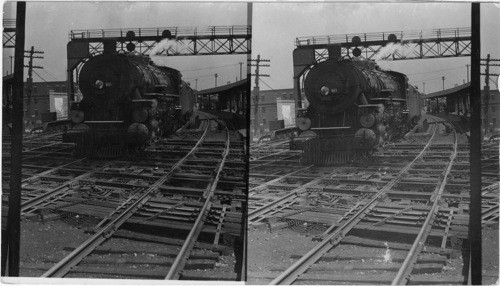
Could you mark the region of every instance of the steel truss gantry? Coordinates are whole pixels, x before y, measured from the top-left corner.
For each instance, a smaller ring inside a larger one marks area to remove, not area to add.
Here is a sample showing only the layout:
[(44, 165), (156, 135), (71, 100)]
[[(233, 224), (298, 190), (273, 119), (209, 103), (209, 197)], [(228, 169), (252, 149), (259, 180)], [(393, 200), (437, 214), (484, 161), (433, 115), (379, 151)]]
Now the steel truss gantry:
[(154, 50), (155, 46), (159, 44), (162, 40), (168, 39), (167, 43), (163, 45), (157, 54), (169, 56), (211, 55), (230, 54), (249, 54), (251, 50), (250, 42), (251, 40), (251, 26), (211, 26), (206, 28), (188, 27), (183, 27), (121, 29), (91, 30), (83, 30), (71, 31), (69, 35), (70, 43), (84, 42), (88, 44), (88, 54), (95, 55), (103, 52), (105, 40), (112, 40), (116, 41), (116, 50), (119, 52), (137, 52), (142, 54), (146, 54)]
[(402, 60), (453, 57), (470, 56), (471, 52), (471, 28), (452, 28), (448, 29), (436, 29), (428, 31), (406, 31), (350, 34), (340, 35), (304, 37), (296, 38), (295, 43), (296, 49), (314, 49), (315, 57), (316, 61), (322, 61), (328, 58), (328, 48), (332, 46), (340, 46), (341, 50), (341, 56), (352, 56), (356, 57), (361, 56), (367, 59), (375, 59), (389, 44), (393, 45), (392, 50), (385, 54), (387, 57), (381, 59)]
[(14, 19), (3, 19), (3, 48), (14, 48), (15, 46), (16, 26), (16, 20)]

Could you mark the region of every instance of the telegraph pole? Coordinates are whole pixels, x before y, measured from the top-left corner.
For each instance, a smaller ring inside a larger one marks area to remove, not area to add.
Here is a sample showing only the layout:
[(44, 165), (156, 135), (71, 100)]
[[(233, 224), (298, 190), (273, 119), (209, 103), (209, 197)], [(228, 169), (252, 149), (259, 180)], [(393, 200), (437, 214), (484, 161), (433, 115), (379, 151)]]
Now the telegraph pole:
[(489, 98), (490, 94), (489, 89), (489, 78), (490, 74), (489, 72), (490, 58), (490, 54), (488, 54), (486, 60), (485, 78), (484, 97), (485, 104), (484, 113), (484, 122), (485, 134), (488, 133), (489, 129), (488, 111), (489, 107)]
[(10, 179), (10, 188), (8, 202), (8, 207), (7, 228), (5, 234), (2, 230), (2, 266), (1, 268), (2, 276), (19, 277), (20, 255), (20, 225), (22, 162), (23, 114), (23, 63), (24, 59), (23, 55), (25, 42), (25, 28), (26, 2), (18, 2), (16, 10), (16, 32), (15, 55), (14, 79), (12, 101), (12, 137), (11, 148)]
[(10, 74), (14, 73), (13, 72), (13, 59), (14, 57), (13, 56), (9, 56), (10, 58), (10, 65), (11, 63), (10, 67), (11, 65)]
[(423, 92), (425, 95), (425, 82), (423, 82)]
[(216, 72), (215, 77), (215, 87), (217, 87), (217, 79), (218, 75)]
[(267, 64), (261, 64), (261, 62), (270, 62), (270, 60), (260, 58), (260, 55), (258, 55), (256, 60), (249, 60), (252, 62), (256, 62), (249, 65), (254, 66), (256, 67), (255, 72), (256, 73), (251, 75), (255, 76), (254, 98), (254, 137), (257, 133), (259, 124), (258, 110), (259, 104), (260, 91), (259, 84), (259, 79), (261, 76), (264, 77), (269, 77), (269, 75), (260, 73), (260, 67), (268, 67), (271, 65)]
[(240, 80), (242, 80), (242, 68), (243, 62), (239, 62), (240, 68)]
[(442, 76), (443, 87), (443, 91), (445, 89), (444, 85), (445, 77), (446, 76)]
[(467, 73), (467, 82), (469, 82), (469, 66), (471, 65), (467, 64), (466, 63)]
[(482, 224), (481, 217), (481, 143), (481, 99), (480, 76), (480, 48), (481, 44), (480, 13), (480, 3), (471, 3), (471, 26), (472, 30), (471, 39), (471, 71), (470, 104), (471, 111), (470, 122), (470, 136), (469, 140), (470, 146), (470, 197), (468, 238), (469, 254), (465, 259), (465, 264), (466, 270), (469, 270), (468, 285), (482, 285), (482, 239), (481, 228)]
[(197, 85), (198, 79), (195, 79), (195, 89), (198, 90)]
[(27, 91), (27, 108), (28, 118), (27, 122), (29, 130), (30, 129), (34, 128), (33, 127), (31, 120), (32, 119), (31, 108), (31, 100), (33, 85), (32, 73), (34, 68), (42, 69), (44, 67), (38, 66), (33, 66), (33, 58), (38, 58), (43, 59), (43, 57), (41, 56), (34, 56), (34, 54), (44, 54), (44, 52), (39, 51), (35, 51), (33, 46), (32, 45), (31, 50), (27, 51), (25, 51), (25, 53), (29, 53), (29, 64), (24, 66), (24, 67), (28, 67)]

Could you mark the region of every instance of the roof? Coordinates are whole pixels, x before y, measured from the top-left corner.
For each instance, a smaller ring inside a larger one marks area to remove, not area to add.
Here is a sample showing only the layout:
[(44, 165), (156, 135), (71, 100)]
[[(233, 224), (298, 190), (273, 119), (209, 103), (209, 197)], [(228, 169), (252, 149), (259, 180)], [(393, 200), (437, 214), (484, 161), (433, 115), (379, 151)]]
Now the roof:
[(218, 87), (202, 90), (197, 92), (199, 94), (212, 94), (219, 93), (223, 91), (228, 91), (226, 90), (234, 89), (242, 87), (250, 82), (249, 79), (243, 79), (230, 84)]
[(14, 77), (14, 74), (13, 73), (5, 76), (3, 76), (3, 82), (13, 81)]
[(428, 94), (422, 96), (423, 99), (437, 98), (441, 97), (458, 96), (466, 94), (468, 94), (470, 89), (470, 85), (471, 83), (470, 82), (452, 88), (441, 91)]

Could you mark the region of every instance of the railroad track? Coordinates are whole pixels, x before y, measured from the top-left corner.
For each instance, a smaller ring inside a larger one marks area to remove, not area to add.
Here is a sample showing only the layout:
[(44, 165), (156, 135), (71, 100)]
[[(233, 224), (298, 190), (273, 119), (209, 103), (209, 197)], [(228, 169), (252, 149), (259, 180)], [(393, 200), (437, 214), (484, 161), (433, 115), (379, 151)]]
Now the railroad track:
[[(468, 149), (464, 138), (458, 138), (443, 121), (432, 126), (433, 135), (425, 134), (410, 138), (403, 144), (388, 146), (369, 160), (330, 168), (305, 166), (300, 170), (290, 171), (283, 167), (281, 175), (250, 186), (249, 199), (249, 224), (250, 230), (249, 251), (253, 250), (259, 255), (258, 247), (274, 251), (281, 261), (272, 261), (273, 265), (249, 267), (249, 282), (253, 284), (269, 283), (274, 284), (337, 284), (341, 283), (356, 284), (462, 284), (462, 241), (467, 237), (468, 217)], [(498, 221), (495, 203), (495, 194), (491, 194), (490, 205), (483, 206), (483, 217)], [(269, 164), (261, 171), (258, 164), (251, 170), (250, 178), (261, 176), (266, 173)], [(278, 233), (281, 230), (299, 232), (312, 237), (312, 241), (294, 237), (288, 232)], [(284, 239), (298, 240), (300, 245), (279, 246), (280, 236)], [(259, 258), (249, 257), (251, 261)]]
[(246, 175), (245, 152), (244, 144), (235, 133), (217, 131), (216, 122), (207, 120), (201, 137), (199, 132), (181, 134), (182, 138), (159, 141), (140, 156), (108, 161), (85, 159), (76, 159), (58, 149), (32, 156), (28, 151), (23, 152), (23, 169), (34, 169), (23, 178), (22, 206), (23, 224), (58, 222), (66, 223), (85, 230), (85, 234), (79, 236), (79, 240), (58, 247), (57, 255), (42, 258), (42, 263), (22, 263), (21, 268), (31, 273), (39, 273), (43, 277), (126, 278), (155, 279), (166, 279), (241, 280), (244, 236), (243, 223), (246, 196), (244, 183)]

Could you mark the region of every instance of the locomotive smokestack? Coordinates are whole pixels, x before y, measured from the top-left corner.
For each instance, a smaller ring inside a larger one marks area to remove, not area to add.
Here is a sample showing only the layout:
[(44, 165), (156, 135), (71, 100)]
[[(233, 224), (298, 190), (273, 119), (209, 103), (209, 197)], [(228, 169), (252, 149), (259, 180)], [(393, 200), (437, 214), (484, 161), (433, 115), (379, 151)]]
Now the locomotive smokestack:
[(116, 40), (109, 39), (105, 39), (104, 41), (103, 39), (103, 53), (106, 54), (112, 54), (116, 53)]
[(329, 46), (327, 47), (328, 55), (330, 59), (337, 60), (337, 61), (341, 59), (341, 47), (338, 45), (334, 45), (336, 46)]

